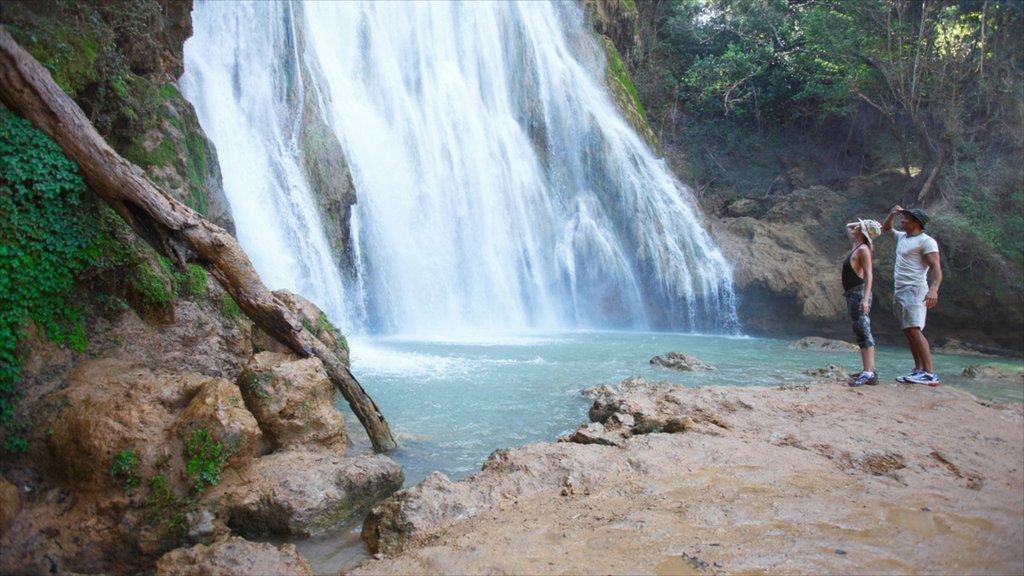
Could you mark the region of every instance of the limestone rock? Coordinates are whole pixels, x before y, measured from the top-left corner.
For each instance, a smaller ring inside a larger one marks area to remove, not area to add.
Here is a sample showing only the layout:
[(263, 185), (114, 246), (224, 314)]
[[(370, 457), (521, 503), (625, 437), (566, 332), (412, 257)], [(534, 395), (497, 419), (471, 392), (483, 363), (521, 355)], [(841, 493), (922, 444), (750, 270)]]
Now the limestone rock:
[(519, 499), (540, 493), (561, 494), (567, 487), (571, 493), (585, 493), (595, 484), (590, 470), (606, 466), (620, 474), (626, 474), (631, 466), (618, 449), (610, 446), (558, 443), (531, 445), (516, 449), (494, 451), (472, 482), (453, 482), (437, 471), (413, 487), (402, 490), (374, 506), (364, 522), (362, 537), (371, 552), (392, 555), (413, 546), (438, 530), (466, 520), (485, 510), (511, 506)]
[(306, 536), (320, 533), (336, 527), (402, 487), (404, 476), (401, 467), (384, 455), (345, 457), (325, 451), (290, 451), (276, 453), (256, 459), (248, 469), (226, 477), (207, 494), (207, 502), (220, 502), (228, 525), (243, 535), (276, 534)]
[[(841, 286), (837, 280), (839, 270), (821, 249), (820, 243), (803, 228), (784, 222), (767, 221), (746, 216), (735, 218), (726, 218), (711, 229), (719, 248), (733, 265), (733, 280), (741, 296), (739, 300), (745, 327), (770, 333), (781, 333), (795, 326), (817, 323), (827, 320), (840, 320), (845, 309)], [(822, 274), (823, 270), (831, 271), (835, 267), (834, 274)], [(809, 217), (805, 212), (800, 218)]]
[(319, 359), (314, 357), (302, 359), (272, 352), (261, 352), (251, 359), (239, 382), (246, 404), (255, 417), (274, 450), (291, 448), (321, 446), (342, 455), (346, 448), (345, 419), (335, 407), (338, 392), (328, 378)]
[(167, 432), (174, 429), (178, 414), (204, 385), (214, 379), (198, 374), (177, 374), (154, 372), (148, 368), (110, 358), (84, 362), (69, 374), (66, 388), (45, 397), (39, 417), (49, 425), (46, 442), (54, 473), (59, 477), (76, 482), (79, 490), (92, 491), (120, 486), (124, 481), (111, 475), (112, 465), (118, 456), (130, 450), (136, 454), (140, 463), (137, 475), (142, 478), (151, 477), (159, 473), (155, 466), (158, 461), (182, 466), (182, 445)]
[(234, 576), (242, 574), (271, 574), (285, 576), (313, 576), (314, 572), (309, 563), (300, 555), (293, 544), (285, 544), (277, 546), (267, 543), (254, 543), (235, 536), (210, 545), (199, 544), (191, 548), (180, 548), (167, 553), (156, 562), (156, 574), (160, 576)]
[(804, 374), (817, 378), (835, 381), (845, 381), (849, 379), (849, 372), (841, 366), (834, 364), (829, 364), (824, 367), (804, 371)]
[(1024, 372), (1010, 372), (993, 366), (981, 365), (971, 365), (964, 368), (962, 376), (973, 379), (982, 380), (1015, 380), (1019, 382), (1024, 381)]
[(204, 384), (178, 419), (177, 429), (179, 438), (185, 443), (195, 431), (205, 430), (212, 440), (223, 445), (229, 454), (227, 464), (239, 467), (246, 465), (257, 453), (262, 436), (256, 420), (245, 406), (241, 392), (236, 385), (222, 379), (213, 379)]
[[(273, 292), (274, 296), (285, 304), (298, 318), (305, 328), (335, 352), (338, 357), (345, 365), (349, 365), (349, 351), (347, 342), (337, 329), (316, 305), (303, 297), (286, 290), (278, 290)], [(256, 328), (254, 332), (255, 343), (258, 351), (267, 351), (290, 354), (291, 350)]]
[(697, 403), (687, 399), (693, 397), (683, 386), (650, 383), (635, 378), (623, 382), (622, 392), (596, 398), (589, 411), (590, 421), (603, 423), (607, 427), (626, 429), (633, 435), (660, 432), (671, 433), (689, 431), (698, 431), (714, 434), (731, 427), (721, 414), (728, 414), (747, 407), (726, 403), (701, 402)]
[(840, 340), (817, 337), (805, 337), (788, 345), (786, 349), (795, 350), (814, 350), (834, 352), (859, 352), (859, 347), (852, 343)]
[(692, 356), (679, 352), (670, 352), (650, 359), (650, 364), (652, 364), (683, 371), (714, 371), (716, 368)]

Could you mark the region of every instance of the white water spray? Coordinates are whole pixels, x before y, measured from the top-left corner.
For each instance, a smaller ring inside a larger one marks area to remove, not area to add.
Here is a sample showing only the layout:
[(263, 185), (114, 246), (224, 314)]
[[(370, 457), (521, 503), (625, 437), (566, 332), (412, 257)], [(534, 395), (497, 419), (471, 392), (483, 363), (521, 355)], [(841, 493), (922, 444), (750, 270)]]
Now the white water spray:
[[(396, 332), (428, 335), (575, 328), (619, 328), (730, 331), (737, 330), (730, 267), (704, 229), (691, 194), (650, 151), (616, 110), (602, 82), (603, 58), (578, 5), (564, 2), (200, 2), (193, 9), (194, 35), (186, 44), (186, 73), (181, 85), (217, 149), (240, 240), (268, 285), (296, 290), (320, 305), (345, 332)], [(347, 157), (358, 197), (352, 216), (351, 270), (340, 274), (296, 158), (303, 90), (314, 90)], [(300, 66), (311, 71), (312, 86), (304, 86)]]

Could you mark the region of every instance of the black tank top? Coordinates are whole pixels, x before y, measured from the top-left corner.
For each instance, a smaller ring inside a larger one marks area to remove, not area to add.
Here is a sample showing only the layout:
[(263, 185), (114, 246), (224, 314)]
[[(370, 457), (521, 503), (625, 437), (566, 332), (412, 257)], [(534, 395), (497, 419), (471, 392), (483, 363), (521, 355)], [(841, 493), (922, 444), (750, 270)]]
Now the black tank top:
[(854, 249), (847, 258), (846, 258), (842, 267), (842, 283), (844, 291), (848, 291), (853, 288), (863, 285), (865, 283), (864, 279), (856, 274), (852, 266), (852, 256), (856, 249)]

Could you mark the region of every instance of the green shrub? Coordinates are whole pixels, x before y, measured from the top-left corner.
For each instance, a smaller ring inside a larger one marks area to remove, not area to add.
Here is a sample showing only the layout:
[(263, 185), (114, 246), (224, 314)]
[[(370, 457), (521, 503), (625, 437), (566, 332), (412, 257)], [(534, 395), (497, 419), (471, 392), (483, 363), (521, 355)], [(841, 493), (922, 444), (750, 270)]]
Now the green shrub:
[(207, 291), (208, 274), (205, 269), (200, 266), (193, 264), (189, 264), (186, 273), (182, 275), (179, 281), (179, 293), (186, 296), (194, 298), (205, 298)]
[(134, 450), (124, 450), (118, 454), (111, 469), (110, 474), (116, 478), (123, 480), (123, 490), (125, 494), (130, 496), (134, 490), (141, 483), (138, 474), (141, 463), (137, 455)]
[(220, 312), (226, 319), (235, 320), (241, 316), (242, 312), (240, 308), (233, 298), (227, 294), (221, 295), (220, 304)]
[(202, 494), (208, 486), (214, 486), (218, 483), (223, 466), (231, 452), (220, 443), (215, 441), (205, 429), (197, 429), (192, 431), (186, 443), (187, 474), (192, 484), (192, 491), (195, 496)]
[(170, 304), (172, 296), (165, 283), (165, 279), (152, 268), (147, 262), (143, 261), (135, 269), (129, 280), (130, 287), (140, 298), (144, 307), (154, 309), (164, 309)]

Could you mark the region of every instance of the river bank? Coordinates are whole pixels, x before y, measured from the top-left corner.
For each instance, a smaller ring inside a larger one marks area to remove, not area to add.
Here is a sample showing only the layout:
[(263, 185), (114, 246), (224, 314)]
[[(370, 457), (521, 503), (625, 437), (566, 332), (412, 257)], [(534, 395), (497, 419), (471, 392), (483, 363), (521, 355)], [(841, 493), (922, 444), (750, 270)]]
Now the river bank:
[(1024, 573), (1024, 405), (984, 402), (958, 389), (890, 384), (852, 389), (837, 381), (764, 388), (658, 386), (641, 380), (629, 380), (593, 391), (592, 423), (558, 441), (496, 451), (478, 474), (456, 483), (437, 473), (375, 507), (364, 533), (379, 553), (350, 574), (550, 574), (573, 573), (632, 574), (791, 573)]

